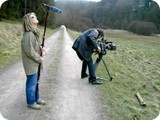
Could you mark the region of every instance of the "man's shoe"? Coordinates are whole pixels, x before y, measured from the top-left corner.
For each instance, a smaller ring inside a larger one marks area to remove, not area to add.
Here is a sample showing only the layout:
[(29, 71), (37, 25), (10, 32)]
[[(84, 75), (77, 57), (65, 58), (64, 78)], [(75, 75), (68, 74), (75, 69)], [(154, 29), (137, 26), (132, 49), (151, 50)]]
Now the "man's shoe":
[(92, 83), (93, 80), (89, 78), (88, 79), (89, 83)]
[(46, 105), (46, 101), (42, 100), (41, 100), (37, 102), (37, 104), (44, 105)]
[(85, 75), (81, 75), (81, 79), (88, 77), (88, 74), (83, 74)]
[(98, 80), (94, 80), (90, 83), (93, 85), (99, 85), (104, 84), (100, 81)]
[(40, 110), (41, 109), (40, 106), (35, 103), (34, 105), (28, 105), (28, 109), (29, 108), (36, 110)]

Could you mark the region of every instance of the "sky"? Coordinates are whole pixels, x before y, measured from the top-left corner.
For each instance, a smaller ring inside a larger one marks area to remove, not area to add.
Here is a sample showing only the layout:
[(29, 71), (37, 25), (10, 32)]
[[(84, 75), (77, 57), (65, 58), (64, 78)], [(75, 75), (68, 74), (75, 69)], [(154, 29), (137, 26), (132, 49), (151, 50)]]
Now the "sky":
[(159, 5), (160, 7), (160, 0), (153, 0), (156, 1)]
[[(89, 1), (98, 2), (102, 0), (72, 0), (75, 1)], [(154, 0), (152, 1), (156, 1), (160, 7), (160, 0)], [(58, 1), (60, 0), (55, 0)]]
[(102, 0), (86, 0), (89, 1), (91, 1), (98, 2)]
[[(74, 1), (89, 1), (98, 2), (102, 0), (71, 0)], [(59, 0), (54, 0), (57, 1), (61, 1)]]

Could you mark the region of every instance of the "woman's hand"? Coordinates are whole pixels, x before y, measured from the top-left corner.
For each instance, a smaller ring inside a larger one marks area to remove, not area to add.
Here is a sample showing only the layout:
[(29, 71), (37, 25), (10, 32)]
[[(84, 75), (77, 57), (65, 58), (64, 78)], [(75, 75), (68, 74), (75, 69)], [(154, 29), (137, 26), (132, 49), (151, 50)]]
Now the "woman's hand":
[(41, 45), (40, 50), (41, 48), (42, 57), (44, 57), (47, 52), (46, 51), (44, 46), (43, 49)]

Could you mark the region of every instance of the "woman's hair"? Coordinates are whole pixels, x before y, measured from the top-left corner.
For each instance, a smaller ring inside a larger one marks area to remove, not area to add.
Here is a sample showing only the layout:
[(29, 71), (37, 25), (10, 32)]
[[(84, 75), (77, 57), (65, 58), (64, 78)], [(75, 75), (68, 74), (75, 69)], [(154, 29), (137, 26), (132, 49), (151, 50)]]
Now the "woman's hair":
[(104, 37), (104, 31), (100, 29), (97, 29), (98, 33), (98, 37), (101, 37), (99, 36)]
[(37, 29), (33, 27), (33, 26), (31, 22), (31, 15), (35, 15), (35, 13), (33, 12), (29, 13), (28, 13), (25, 15), (24, 16), (22, 20), (23, 31), (24, 33), (27, 32), (32, 31), (32, 32), (37, 34)]

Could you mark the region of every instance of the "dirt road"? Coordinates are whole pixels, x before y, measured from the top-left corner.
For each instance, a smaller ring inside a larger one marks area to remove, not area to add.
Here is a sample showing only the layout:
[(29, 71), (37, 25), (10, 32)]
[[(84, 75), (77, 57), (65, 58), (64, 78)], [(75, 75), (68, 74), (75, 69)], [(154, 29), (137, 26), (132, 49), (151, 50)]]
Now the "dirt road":
[(99, 94), (96, 86), (89, 84), (87, 79), (80, 79), (81, 62), (78, 58), (75, 52), (71, 47), (73, 43), (65, 28), (60, 28), (58, 31), (48, 38), (46, 39), (45, 44), (47, 51), (45, 58), (44, 64), (44, 68), (42, 72), (40, 82), (40, 86), (41, 98), (47, 101), (47, 105), (41, 107), (41, 110), (34, 110), (27, 108), (25, 94), (25, 85), (26, 79), (23, 68), (21, 60), (15, 64), (14, 64), (0, 74), (0, 112), (5, 119), (10, 120), (107, 120), (107, 118), (102, 111), (101, 103), (99, 99)]

